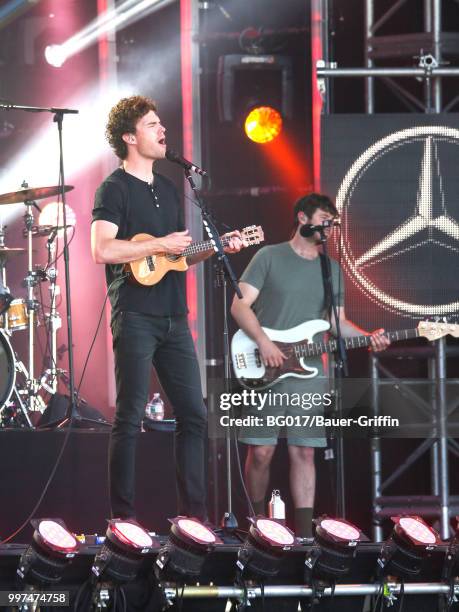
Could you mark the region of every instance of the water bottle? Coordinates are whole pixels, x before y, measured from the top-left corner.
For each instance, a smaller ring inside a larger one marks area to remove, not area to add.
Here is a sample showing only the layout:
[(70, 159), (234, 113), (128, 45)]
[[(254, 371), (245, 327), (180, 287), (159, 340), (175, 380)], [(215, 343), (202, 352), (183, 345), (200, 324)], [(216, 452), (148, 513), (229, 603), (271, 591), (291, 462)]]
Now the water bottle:
[(154, 393), (150, 401), (147, 403), (145, 411), (145, 417), (154, 420), (158, 421), (164, 419), (164, 403), (159, 393)]
[(271, 499), (269, 503), (269, 518), (275, 519), (281, 521), (285, 521), (285, 504), (280, 495), (280, 490), (273, 490)]

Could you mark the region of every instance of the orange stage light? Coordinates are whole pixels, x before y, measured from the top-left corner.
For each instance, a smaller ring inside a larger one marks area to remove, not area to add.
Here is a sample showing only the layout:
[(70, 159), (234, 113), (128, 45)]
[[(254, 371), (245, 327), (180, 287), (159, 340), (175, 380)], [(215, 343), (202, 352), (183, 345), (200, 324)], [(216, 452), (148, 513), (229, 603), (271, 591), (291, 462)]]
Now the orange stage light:
[(274, 108), (267, 106), (262, 106), (252, 109), (246, 118), (244, 127), (246, 135), (253, 141), (257, 143), (262, 144), (273, 141), (281, 132), (283, 122), (280, 113)]

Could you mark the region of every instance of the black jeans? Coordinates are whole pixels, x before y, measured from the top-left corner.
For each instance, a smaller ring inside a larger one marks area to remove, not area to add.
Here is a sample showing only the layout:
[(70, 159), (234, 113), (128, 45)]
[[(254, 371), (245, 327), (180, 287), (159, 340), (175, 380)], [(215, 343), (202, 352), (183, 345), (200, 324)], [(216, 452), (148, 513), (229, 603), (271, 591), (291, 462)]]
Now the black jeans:
[(173, 407), (176, 420), (175, 449), (176, 473), (179, 514), (206, 519), (205, 452), (206, 430), (206, 411), (203, 401), (199, 368), (186, 316), (165, 317), (145, 315), (132, 312), (120, 312), (112, 324), (117, 394), (116, 411), (110, 440), (109, 455), (109, 476), (112, 517), (126, 518), (135, 516), (134, 501), (135, 463), (136, 443), (148, 396), (152, 363), (155, 368), (161, 384)]

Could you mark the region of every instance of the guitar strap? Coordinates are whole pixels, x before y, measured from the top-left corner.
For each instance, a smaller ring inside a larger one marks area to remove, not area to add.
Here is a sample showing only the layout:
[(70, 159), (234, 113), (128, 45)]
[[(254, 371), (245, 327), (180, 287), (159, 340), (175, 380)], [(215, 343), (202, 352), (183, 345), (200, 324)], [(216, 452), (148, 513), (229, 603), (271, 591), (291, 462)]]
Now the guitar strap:
[(321, 268), (323, 285), (324, 295), (324, 310), (329, 321), (331, 318), (331, 307), (332, 303), (331, 294), (331, 276), (327, 272), (326, 260), (325, 256), (321, 253), (319, 253)]

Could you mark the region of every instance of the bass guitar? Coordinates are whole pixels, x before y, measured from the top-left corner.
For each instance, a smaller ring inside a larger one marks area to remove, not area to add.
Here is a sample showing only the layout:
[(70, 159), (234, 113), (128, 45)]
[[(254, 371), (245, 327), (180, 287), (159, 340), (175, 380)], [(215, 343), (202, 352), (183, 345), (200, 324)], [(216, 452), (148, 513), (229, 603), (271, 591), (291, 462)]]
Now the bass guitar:
[[(337, 351), (337, 339), (326, 340), (319, 342), (314, 342), (314, 336), (318, 333), (327, 331), (330, 327), (329, 323), (324, 320), (313, 320), (286, 330), (275, 330), (263, 327), (266, 334), (287, 357), (280, 367), (265, 366), (262, 362), (257, 344), (240, 329), (234, 336), (231, 345), (231, 353), (234, 372), (241, 385), (249, 389), (264, 389), (270, 387), (280, 380), (289, 377), (304, 379), (313, 378), (318, 374), (318, 368), (309, 366), (307, 358)], [(393, 342), (420, 337), (424, 337), (431, 341), (447, 335), (459, 337), (459, 325), (443, 322), (421, 321), (415, 329), (386, 332), (385, 335)], [(370, 336), (363, 335), (344, 339), (344, 343), (347, 349), (361, 348), (370, 346)]]

